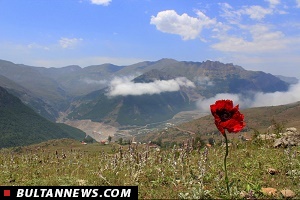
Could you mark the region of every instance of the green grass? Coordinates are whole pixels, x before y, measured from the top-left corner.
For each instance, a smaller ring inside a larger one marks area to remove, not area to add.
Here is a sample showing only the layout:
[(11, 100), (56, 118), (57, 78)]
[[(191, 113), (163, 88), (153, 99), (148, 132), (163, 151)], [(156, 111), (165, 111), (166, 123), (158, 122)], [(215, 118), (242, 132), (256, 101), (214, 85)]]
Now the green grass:
[[(264, 196), (260, 191), (262, 187), (272, 187), (278, 190), (289, 189), (296, 193), (296, 198), (300, 198), (300, 147), (293, 147), (285, 149), (280, 148), (276, 149), (269, 143), (254, 140), (245, 142), (233, 141), (233, 145), (229, 147), (229, 155), (227, 159), (227, 164), (231, 195), (227, 194), (224, 176), (223, 162), (225, 147), (221, 146), (214, 146), (210, 148), (203, 147), (198, 149), (176, 147), (158, 151), (154, 149), (150, 149), (145, 145), (131, 146), (120, 146), (116, 144), (102, 145), (97, 143), (82, 145), (79, 141), (67, 139), (50, 141), (35, 145), (24, 147), (5, 149), (0, 150), (0, 185), (19, 185), (23, 186), (38, 185), (91, 185), (139, 185), (139, 199), (152, 199), (209, 198), (213, 199), (222, 198), (241, 199), (240, 194), (242, 190), (258, 199), (274, 199), (274, 197)], [(267, 172), (267, 168), (275, 168), (279, 172), (272, 176)], [(279, 192), (276, 198), (282, 198)]]

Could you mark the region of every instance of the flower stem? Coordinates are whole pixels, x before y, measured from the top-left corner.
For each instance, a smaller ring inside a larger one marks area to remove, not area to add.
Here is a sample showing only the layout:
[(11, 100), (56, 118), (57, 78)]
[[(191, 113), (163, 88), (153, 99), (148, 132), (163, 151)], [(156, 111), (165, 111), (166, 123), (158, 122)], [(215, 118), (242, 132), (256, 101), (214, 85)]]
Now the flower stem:
[(229, 182), (227, 173), (227, 169), (226, 162), (228, 154), (228, 141), (226, 133), (224, 134), (226, 146), (226, 151), (224, 159), (224, 163), (225, 175), (225, 180), (228, 194), (230, 194), (229, 186)]

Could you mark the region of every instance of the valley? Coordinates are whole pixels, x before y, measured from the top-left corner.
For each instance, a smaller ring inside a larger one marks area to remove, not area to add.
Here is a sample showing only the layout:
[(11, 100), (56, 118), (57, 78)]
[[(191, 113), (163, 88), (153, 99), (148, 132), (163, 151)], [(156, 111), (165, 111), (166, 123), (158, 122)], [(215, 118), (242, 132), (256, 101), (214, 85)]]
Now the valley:
[(168, 127), (172, 127), (180, 124), (186, 122), (197, 119), (208, 114), (206, 113), (201, 113), (197, 110), (194, 111), (183, 111), (176, 114), (172, 119), (157, 123), (153, 123), (142, 126), (121, 126), (117, 127), (107, 124), (98, 122), (94, 122), (90, 120), (69, 120), (63, 121), (63, 123), (81, 130), (98, 142), (107, 141), (108, 137), (112, 137), (112, 141), (117, 141), (119, 137), (126, 140), (130, 140), (137, 135), (141, 135), (166, 129)]

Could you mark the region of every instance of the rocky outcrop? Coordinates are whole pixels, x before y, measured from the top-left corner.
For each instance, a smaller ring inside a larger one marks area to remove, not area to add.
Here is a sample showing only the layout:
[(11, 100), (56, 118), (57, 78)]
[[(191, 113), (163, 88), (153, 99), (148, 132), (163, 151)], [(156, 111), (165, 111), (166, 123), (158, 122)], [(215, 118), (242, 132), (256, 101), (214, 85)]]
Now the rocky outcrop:
[(296, 128), (292, 127), (286, 129), (286, 132), (278, 134), (280, 135), (280, 138), (275, 139), (273, 146), (274, 147), (282, 147), (286, 148), (288, 146), (300, 146), (300, 134), (297, 130)]
[(292, 190), (286, 189), (285, 190), (281, 190), (281, 193), (284, 198), (292, 198), (296, 196), (296, 195)]

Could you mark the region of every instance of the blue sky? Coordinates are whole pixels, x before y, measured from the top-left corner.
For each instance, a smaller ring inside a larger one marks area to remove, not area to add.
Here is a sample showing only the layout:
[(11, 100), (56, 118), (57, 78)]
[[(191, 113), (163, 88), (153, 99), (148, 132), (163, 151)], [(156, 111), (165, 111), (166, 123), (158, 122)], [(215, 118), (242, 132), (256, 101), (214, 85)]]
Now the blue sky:
[(188, 0), (0, 0), (0, 59), (28, 65), (47, 67), (59, 67), (76, 64), (84, 67), (97, 64), (110, 63), (118, 65), (128, 65), (143, 61), (154, 61), (164, 58), (171, 58), (180, 61), (203, 61), (210, 60), (239, 65), (249, 70), (261, 71), (300, 78), (300, 0), (249, 0), (245, 1), (227, 0), (212, 0), (208, 1)]

